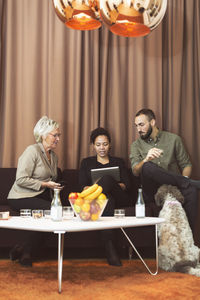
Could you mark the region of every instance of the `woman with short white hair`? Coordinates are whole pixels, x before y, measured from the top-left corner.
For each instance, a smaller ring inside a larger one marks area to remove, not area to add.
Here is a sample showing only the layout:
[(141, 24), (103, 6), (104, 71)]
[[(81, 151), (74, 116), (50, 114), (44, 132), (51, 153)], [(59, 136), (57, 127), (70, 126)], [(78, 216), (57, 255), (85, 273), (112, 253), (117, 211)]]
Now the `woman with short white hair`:
[[(51, 201), (51, 196), (50, 191), (55, 188), (61, 188), (60, 184), (56, 182), (57, 178), (58, 159), (54, 151), (59, 143), (61, 132), (60, 134), (59, 124), (46, 116), (44, 116), (36, 123), (34, 130), (34, 135), (36, 140), (36, 144), (28, 146), (19, 158), (17, 168), (16, 179), (8, 195), (9, 204), (12, 209), (19, 212), (22, 209), (50, 209)], [(10, 256), (11, 260), (19, 260), (21, 265), (30, 266), (32, 265), (31, 252), (39, 242), (39, 233), (29, 232), (27, 238), (23, 245), (16, 245), (10, 252)], [(36, 233), (38, 238), (36, 238)]]

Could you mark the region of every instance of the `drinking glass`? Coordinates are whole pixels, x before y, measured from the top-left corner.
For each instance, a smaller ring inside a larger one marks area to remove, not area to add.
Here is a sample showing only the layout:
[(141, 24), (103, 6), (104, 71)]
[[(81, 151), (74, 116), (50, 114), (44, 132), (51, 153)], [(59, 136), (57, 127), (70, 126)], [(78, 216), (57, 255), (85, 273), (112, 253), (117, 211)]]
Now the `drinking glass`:
[(47, 218), (51, 218), (51, 210), (44, 210), (44, 217)]
[(0, 212), (0, 219), (5, 220), (9, 219), (10, 213), (9, 211), (2, 211), (4, 212)]
[(31, 217), (31, 209), (20, 209), (20, 216), (23, 217)]
[(70, 206), (64, 206), (62, 212), (63, 210), (63, 219), (72, 219), (74, 217), (74, 213), (72, 207)]
[(43, 216), (43, 210), (32, 210), (32, 217), (36, 219), (44, 217)]
[(125, 209), (115, 209), (114, 212), (114, 217), (119, 218), (121, 218), (125, 217)]

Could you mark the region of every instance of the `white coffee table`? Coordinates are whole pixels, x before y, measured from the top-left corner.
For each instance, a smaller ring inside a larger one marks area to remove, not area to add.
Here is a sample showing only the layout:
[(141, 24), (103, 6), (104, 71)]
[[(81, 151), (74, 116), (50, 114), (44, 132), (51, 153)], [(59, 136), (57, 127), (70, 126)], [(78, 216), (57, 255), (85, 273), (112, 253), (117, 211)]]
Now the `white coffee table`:
[[(149, 217), (142, 218), (130, 217), (119, 218), (111, 217), (102, 217), (97, 221), (90, 221), (86, 222), (82, 221), (77, 218), (70, 220), (65, 220), (57, 222), (44, 218), (38, 219), (18, 217), (11, 217), (7, 220), (0, 220), (0, 228), (16, 229), (21, 230), (30, 230), (35, 231), (50, 232), (58, 234), (58, 290), (61, 294), (62, 286), (62, 275), (63, 259), (64, 237), (65, 232), (74, 232), (85, 231), (98, 230), (113, 229), (120, 228), (139, 257), (151, 275), (156, 275), (158, 272), (158, 244), (157, 225), (165, 221), (163, 218)], [(156, 271), (153, 273), (148, 267), (126, 233), (124, 228), (131, 227), (151, 226), (154, 225), (155, 227), (156, 265)]]

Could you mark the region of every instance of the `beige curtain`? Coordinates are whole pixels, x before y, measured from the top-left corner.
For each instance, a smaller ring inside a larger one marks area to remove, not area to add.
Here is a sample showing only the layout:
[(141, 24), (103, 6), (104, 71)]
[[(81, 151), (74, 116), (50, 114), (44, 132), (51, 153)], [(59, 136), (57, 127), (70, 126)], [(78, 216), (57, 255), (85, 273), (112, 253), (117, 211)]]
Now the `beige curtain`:
[[(100, 125), (108, 128), (112, 136), (112, 148), (113, 154), (123, 157), (129, 165), (129, 152), (131, 143), (138, 137), (134, 126), (134, 115), (140, 108), (149, 107), (155, 111), (160, 128), (179, 134), (183, 139), (193, 162), (193, 178), (200, 178), (200, 20), (200, 0), (169, 0), (166, 14), (161, 24), (146, 37), (134, 38), (119, 37), (113, 34), (104, 26), (101, 29), (89, 32), (82, 32), (69, 29), (59, 20), (54, 11), (51, 0), (0, 0), (0, 119), (0, 167), (16, 167), (18, 158), (28, 145), (34, 143), (33, 128), (38, 119), (43, 115), (47, 115), (60, 123), (62, 136), (58, 150), (60, 168), (79, 168), (81, 158), (92, 154), (92, 150), (89, 144), (89, 135), (91, 130)], [(196, 235), (199, 241), (199, 231)]]
[(134, 125), (134, 116), (137, 111), (145, 106), (151, 108), (156, 112), (159, 127), (181, 135), (190, 154), (194, 165), (193, 175), (200, 178), (200, 102), (200, 0), (169, 0), (166, 14), (161, 24), (146, 37), (131, 38), (119, 37), (113, 34), (104, 26), (101, 29), (89, 32), (82, 32), (69, 29), (59, 20), (54, 11), (52, 1), (46, 0), (0, 0), (1, 31), (0, 64), (0, 167), (15, 167), (19, 156), (28, 145), (34, 143), (33, 128), (38, 119), (44, 114), (55, 119), (61, 124), (62, 136), (58, 150), (60, 168), (78, 168), (82, 158), (92, 154), (92, 150), (89, 144), (89, 135), (91, 130), (100, 125), (108, 128), (112, 136), (112, 154), (123, 157), (129, 164), (129, 152), (131, 143), (137, 137)]

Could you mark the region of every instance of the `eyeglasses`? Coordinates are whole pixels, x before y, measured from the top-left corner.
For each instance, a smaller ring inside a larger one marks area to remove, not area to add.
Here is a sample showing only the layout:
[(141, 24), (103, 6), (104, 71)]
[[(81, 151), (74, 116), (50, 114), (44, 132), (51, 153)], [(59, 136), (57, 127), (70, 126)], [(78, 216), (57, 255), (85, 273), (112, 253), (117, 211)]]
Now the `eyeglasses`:
[(49, 133), (49, 135), (53, 136), (55, 138), (60, 138), (61, 134), (60, 133), (58, 134), (53, 134)]

